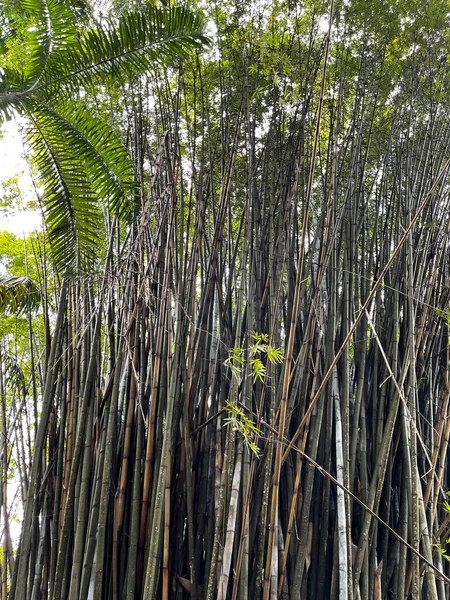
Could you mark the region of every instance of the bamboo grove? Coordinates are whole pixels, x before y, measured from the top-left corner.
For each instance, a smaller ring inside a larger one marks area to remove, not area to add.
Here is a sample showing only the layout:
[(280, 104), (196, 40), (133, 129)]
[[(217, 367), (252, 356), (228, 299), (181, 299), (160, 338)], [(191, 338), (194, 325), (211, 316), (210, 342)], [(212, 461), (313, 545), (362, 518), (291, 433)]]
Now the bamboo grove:
[[(40, 237), (28, 260), (41, 300), (39, 309), (17, 300), (7, 323), (24, 322), (21, 355), (17, 336), (3, 325), (0, 356), (1, 440), (2, 600), (169, 599), (219, 600), (449, 598), (450, 574), (446, 541), (450, 536), (450, 465), (447, 452), (450, 433), (449, 330), (450, 318), (449, 175), (450, 137), (448, 2), (225, 2), (204, 10), (213, 44), (142, 75), (85, 91), (88, 106), (117, 130), (129, 149), (137, 182), (134, 219), (126, 221), (104, 211), (105, 235), (91, 271), (65, 276)], [(10, 533), (14, 517), (22, 521), (20, 540)]]

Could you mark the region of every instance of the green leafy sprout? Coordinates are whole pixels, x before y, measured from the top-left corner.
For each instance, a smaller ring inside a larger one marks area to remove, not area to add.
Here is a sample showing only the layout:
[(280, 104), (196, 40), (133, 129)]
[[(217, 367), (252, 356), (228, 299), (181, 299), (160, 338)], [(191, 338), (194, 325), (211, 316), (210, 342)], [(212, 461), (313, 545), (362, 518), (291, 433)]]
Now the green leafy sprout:
[[(447, 550), (447, 549), (443, 547), (441, 543), (434, 543), (433, 546), (436, 550), (443, 558), (449, 562), (450, 562), (450, 555)], [(450, 514), (450, 504), (449, 500), (445, 499), (443, 503), (443, 507), (446, 513)], [(450, 538), (445, 539), (445, 544), (450, 544)], [(450, 491), (447, 491), (447, 496), (450, 497)]]
[(443, 310), (436, 308), (435, 311), (438, 317), (439, 317), (446, 321), (449, 326), (450, 324), (450, 310), (448, 309), (443, 309)]
[(228, 416), (225, 420), (225, 424), (232, 426), (234, 430), (239, 432), (243, 437), (245, 443), (251, 452), (258, 457), (260, 456), (260, 450), (258, 446), (258, 441), (262, 434), (261, 430), (254, 423), (244, 412), (239, 406), (235, 406), (232, 402), (226, 400), (226, 409)]
[[(270, 345), (268, 334), (262, 334), (254, 332), (252, 336), (253, 343), (246, 349), (249, 356), (251, 368), (251, 374), (254, 380), (264, 381), (266, 373), (266, 367), (261, 359), (261, 355), (266, 355), (269, 362), (273, 364), (278, 364), (282, 362), (283, 356), (281, 350)], [(223, 363), (229, 367), (233, 376), (239, 379), (242, 369), (242, 367), (245, 363), (245, 349), (239, 347), (235, 347), (229, 351), (229, 356)]]
[[(228, 358), (224, 362), (225, 366), (229, 367), (232, 375), (236, 381), (240, 381), (242, 372), (242, 368), (246, 361), (246, 354), (248, 357), (251, 371), (250, 375), (255, 383), (257, 381), (264, 382), (266, 375), (266, 367), (261, 357), (266, 357), (268, 362), (272, 364), (278, 364), (282, 362), (283, 358), (283, 354), (280, 349), (270, 345), (268, 334), (252, 333), (252, 344), (247, 348), (237, 347), (230, 349)], [(257, 457), (261, 454), (258, 446), (258, 441), (262, 434), (258, 427), (255, 424), (244, 412), (241, 408), (230, 401), (227, 401), (225, 406), (228, 416), (226, 420), (226, 424), (231, 426), (242, 435), (247, 446)]]

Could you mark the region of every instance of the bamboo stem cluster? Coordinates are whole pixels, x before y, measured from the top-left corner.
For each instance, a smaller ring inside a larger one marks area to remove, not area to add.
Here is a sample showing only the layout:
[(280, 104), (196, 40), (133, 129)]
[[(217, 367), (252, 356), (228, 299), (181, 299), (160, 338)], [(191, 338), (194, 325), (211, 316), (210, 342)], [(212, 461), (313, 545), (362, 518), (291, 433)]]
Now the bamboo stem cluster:
[[(301, 20), (291, 5), (293, 30), (286, 25), (283, 40), (268, 25), (241, 55), (219, 17), (217, 29), (231, 40), (214, 58), (186, 60), (177, 71), (124, 89), (127, 134), (139, 182), (140, 217), (131, 225), (107, 220), (109, 244), (101, 277), (62, 280), (47, 352), (38, 353), (43, 340), (31, 339), (34, 363), (41, 369), (40, 414), (34, 437), (32, 465), (19, 445), (14, 452), (23, 475), (23, 535), (13, 558), (7, 503), (8, 462), (22, 408), (12, 401), (16, 384), (3, 376), (0, 346), (0, 373), (3, 527), (2, 600), (123, 599), (257, 600), (427, 598), (443, 600), (450, 595), (450, 567), (444, 556), (449, 523), (445, 502), (450, 485), (449, 455), (449, 197), (450, 103), (431, 88), (439, 76), (445, 88), (446, 67), (433, 62), (439, 52), (439, 38), (393, 62), (394, 42), (372, 34), (358, 36), (333, 3), (322, 16), (328, 27), (317, 27), (318, 13)], [(263, 378), (252, 377), (251, 355), (246, 351), (254, 333), (264, 334), (285, 356), (281, 364), (266, 362)], [(252, 452), (227, 412), (227, 402), (239, 407), (255, 425), (258, 453)], [(233, 348), (242, 349), (243, 365), (237, 378), (227, 361)]]

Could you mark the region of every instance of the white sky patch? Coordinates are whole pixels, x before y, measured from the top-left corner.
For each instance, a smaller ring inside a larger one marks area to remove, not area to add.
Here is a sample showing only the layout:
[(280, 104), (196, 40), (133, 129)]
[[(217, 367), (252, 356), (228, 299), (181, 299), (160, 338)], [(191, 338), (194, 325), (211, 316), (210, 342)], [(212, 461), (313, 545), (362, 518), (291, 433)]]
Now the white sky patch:
[[(2, 137), (0, 139), (0, 183), (4, 183), (11, 178), (19, 174), (19, 186), (25, 203), (36, 200), (28, 165), (24, 157), (24, 149), (22, 139), (18, 129), (18, 125), (16, 121), (11, 121), (4, 124), (1, 130)], [(14, 210), (12, 214), (7, 216), (0, 214), (0, 228), (9, 230), (16, 235), (28, 235), (30, 232), (41, 229), (42, 218), (39, 210), (33, 210), (23, 207), (24, 208)]]

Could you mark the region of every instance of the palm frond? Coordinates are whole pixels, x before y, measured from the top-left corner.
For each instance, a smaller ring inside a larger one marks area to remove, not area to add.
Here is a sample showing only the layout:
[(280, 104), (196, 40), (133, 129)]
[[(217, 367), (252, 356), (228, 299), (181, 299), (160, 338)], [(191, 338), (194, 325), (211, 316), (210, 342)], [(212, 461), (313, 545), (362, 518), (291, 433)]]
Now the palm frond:
[(136, 207), (133, 202), (137, 184), (135, 180), (132, 161), (127, 150), (110, 126), (87, 110), (83, 103), (67, 102), (63, 105), (58, 106), (58, 112), (52, 111), (55, 119), (62, 119), (65, 126), (72, 129), (72, 135), (78, 140), (74, 149), (77, 153), (82, 153), (84, 166), (94, 189), (99, 198), (112, 213), (116, 214), (122, 219), (128, 220), (135, 212)]
[(75, 15), (67, 4), (58, 0), (21, 0), (20, 5), (24, 18), (24, 23), (18, 32), (17, 41), (23, 45), (22, 51), (24, 59), (19, 66), (20, 71), (15, 79), (10, 81), (9, 92), (29, 92), (39, 85), (53, 53), (61, 53), (77, 43), (77, 32)]
[(7, 352), (2, 353), (2, 357), (4, 369), (5, 381), (8, 386), (14, 385), (18, 389), (24, 389), (26, 383), (25, 376), (20, 363), (15, 356)]
[(2, 11), (2, 29), (6, 35), (0, 62), (0, 122), (11, 118), (14, 112), (20, 112), (20, 97), (24, 95), (30, 96), (35, 88), (39, 86), (42, 78), (45, 74), (48, 63), (53, 53), (60, 55), (70, 47), (78, 44), (76, 21), (75, 15), (66, 2), (57, 0), (23, 0), (15, 5), (14, 10), (8, 20), (8, 11)]
[(29, 147), (44, 188), (43, 207), (45, 221), (56, 266), (64, 271), (89, 269), (95, 262), (102, 229), (102, 204), (121, 218), (129, 218), (133, 212), (132, 198), (136, 191), (131, 160), (125, 148), (108, 125), (95, 117), (79, 103), (70, 100), (68, 92), (77, 92), (82, 85), (90, 85), (98, 77), (124, 78), (142, 73), (163, 60), (182, 57), (193, 49), (201, 47), (209, 41), (203, 34), (203, 20), (186, 8), (174, 7), (163, 11), (151, 5), (138, 11), (123, 13), (118, 20), (111, 20), (80, 30), (76, 27), (77, 19), (86, 15), (89, 9), (88, 2), (80, 0), (72, 7), (67, 0), (22, 0), (20, 4), (26, 25), (23, 29), (24, 54), (27, 58), (25, 65), (10, 65), (11, 61), (0, 62), (0, 122), (18, 112), (26, 116), (29, 123), (26, 132)]
[(17, 41), (23, 45), (22, 51), (26, 58), (18, 66), (20, 70), (15, 81), (10, 79), (9, 92), (20, 92), (25, 89), (31, 88), (39, 82), (41, 76), (44, 71), (46, 62), (51, 51), (52, 43), (52, 32), (47, 3), (43, 0), (22, 0), (21, 7), (26, 16), (26, 20), (20, 29)]
[(27, 277), (0, 276), (0, 312), (16, 313), (19, 314), (26, 310), (38, 308), (41, 299), (39, 290), (33, 281)]
[(33, 158), (44, 186), (43, 207), (53, 254), (57, 265), (64, 270), (75, 268), (87, 269), (95, 262), (101, 230), (102, 205), (121, 218), (128, 220), (135, 211), (133, 200), (136, 189), (131, 159), (125, 147), (116, 136), (110, 126), (89, 112), (83, 104), (72, 101), (58, 107), (58, 111), (40, 101), (26, 100), (25, 104), (29, 113), (31, 125), (28, 129), (28, 139)]
[(198, 49), (209, 43), (209, 39), (203, 34), (204, 22), (200, 16), (183, 7), (175, 7), (165, 10), (150, 6), (139, 11), (123, 13), (117, 22), (107, 21), (86, 30), (78, 40), (77, 44), (69, 47), (62, 53), (54, 52), (46, 67), (39, 90), (62, 86), (71, 89), (75, 86), (86, 85), (97, 75), (127, 78), (133, 75), (145, 72), (157, 63), (170, 59), (184, 57), (194, 49)]
[(86, 270), (95, 263), (96, 253), (100, 239), (101, 212), (96, 194), (86, 172), (82, 154), (78, 154), (76, 150), (82, 143), (79, 133), (65, 120), (57, 117), (57, 113), (40, 104), (29, 101), (27, 105), (29, 122), (26, 132), (28, 144), (34, 162), (39, 171), (44, 190), (42, 201), (45, 221), (48, 231), (50, 246), (57, 268), (65, 272), (71, 271)]
[[(21, 97), (42, 94), (47, 98), (63, 88), (69, 90), (88, 84), (97, 76), (127, 77), (150, 70), (155, 63), (185, 56), (192, 50), (200, 48), (210, 42), (203, 33), (204, 25), (202, 18), (184, 7), (175, 7), (165, 10), (150, 6), (134, 12), (124, 12), (117, 21), (108, 20), (80, 32), (77, 26), (77, 12), (65, 2), (58, 0), (22, 0), (21, 7), (28, 16), (26, 34), (23, 38), (19, 35), (17, 42), (24, 45), (26, 60), (19, 69), (6, 65), (0, 75), (0, 92), (8, 97), (0, 99), (0, 111), (6, 112), (4, 104), (15, 104), (14, 95)], [(81, 6), (84, 12), (88, 9)]]

